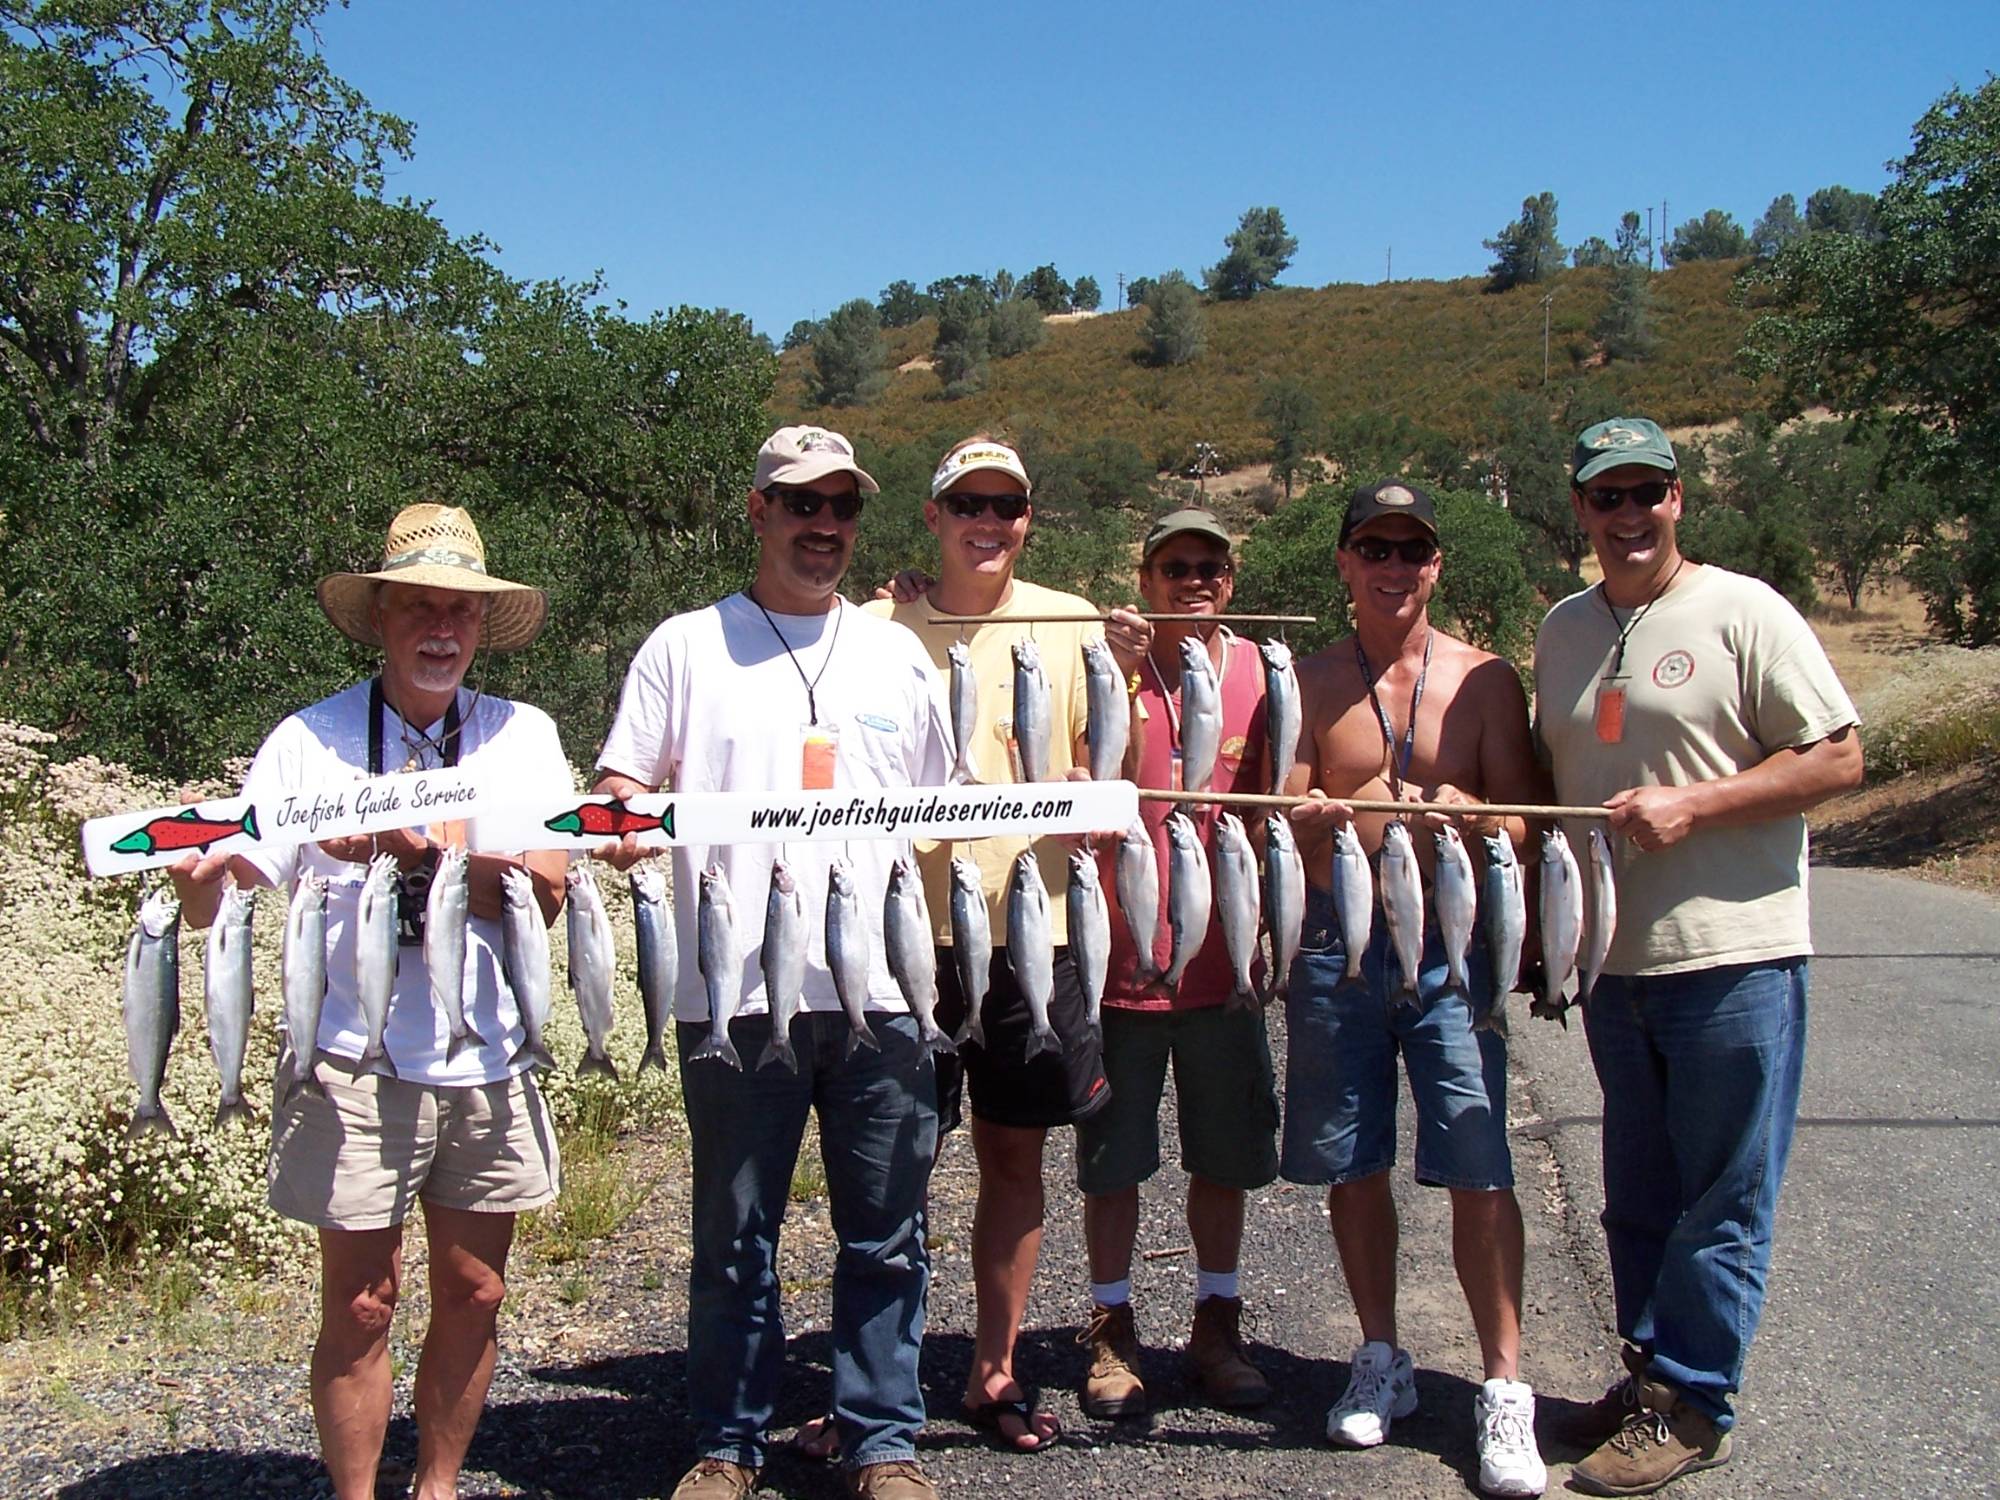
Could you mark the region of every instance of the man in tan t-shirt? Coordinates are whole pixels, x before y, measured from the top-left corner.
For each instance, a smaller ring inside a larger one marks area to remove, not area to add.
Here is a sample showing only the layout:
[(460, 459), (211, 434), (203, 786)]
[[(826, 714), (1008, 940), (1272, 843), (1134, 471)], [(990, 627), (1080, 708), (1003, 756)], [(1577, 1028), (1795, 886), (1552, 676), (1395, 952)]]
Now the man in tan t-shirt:
[(1563, 804), (1611, 807), (1618, 901), (1616, 937), (1585, 1013), (1589, 1043), (1603, 1092), (1604, 1223), (1627, 1374), (1588, 1410), (1576, 1436), (1598, 1445), (1572, 1476), (1590, 1494), (1637, 1494), (1729, 1458), (1730, 1403), (1762, 1305), (1777, 1195), (1788, 1153), (1803, 1070), (1808, 929), (1805, 810), (1862, 779), (1856, 713), (1808, 624), (1764, 582), (1686, 560), (1675, 543), (1683, 496), (1672, 444), (1651, 420), (1619, 417), (1584, 430), (1573, 453), (1572, 504), (1604, 570), (1603, 582), (1556, 605), (1536, 643), (1537, 735)]

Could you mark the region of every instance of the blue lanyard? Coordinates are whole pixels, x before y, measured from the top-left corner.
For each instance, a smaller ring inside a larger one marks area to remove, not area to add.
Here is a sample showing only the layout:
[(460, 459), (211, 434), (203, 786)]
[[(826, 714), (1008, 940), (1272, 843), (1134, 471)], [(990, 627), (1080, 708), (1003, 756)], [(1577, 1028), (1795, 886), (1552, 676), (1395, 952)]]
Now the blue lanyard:
[(1408, 725), (1404, 735), (1399, 764), (1396, 753), (1396, 739), (1394, 727), (1376, 691), (1376, 678), (1357, 634), (1355, 638), (1355, 651), (1358, 664), (1390, 755), (1391, 791), (1398, 799), (1413, 758), (1417, 715), (1424, 689), (1436, 636), (1433, 629), (1427, 635), (1423, 663), (1413, 688)]

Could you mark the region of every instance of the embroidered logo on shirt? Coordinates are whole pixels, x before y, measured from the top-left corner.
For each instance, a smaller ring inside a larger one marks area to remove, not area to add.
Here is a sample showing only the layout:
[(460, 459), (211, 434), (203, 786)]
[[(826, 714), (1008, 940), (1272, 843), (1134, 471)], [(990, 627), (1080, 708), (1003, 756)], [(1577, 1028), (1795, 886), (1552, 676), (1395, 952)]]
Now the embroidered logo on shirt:
[(1664, 689), (1673, 689), (1685, 684), (1694, 675), (1695, 663), (1690, 653), (1684, 650), (1678, 649), (1666, 653), (1656, 664), (1652, 671), (1652, 679), (1656, 685)]
[(855, 714), (856, 719), (860, 724), (883, 733), (893, 734), (897, 732), (900, 726), (894, 721), (879, 715), (864, 712)]

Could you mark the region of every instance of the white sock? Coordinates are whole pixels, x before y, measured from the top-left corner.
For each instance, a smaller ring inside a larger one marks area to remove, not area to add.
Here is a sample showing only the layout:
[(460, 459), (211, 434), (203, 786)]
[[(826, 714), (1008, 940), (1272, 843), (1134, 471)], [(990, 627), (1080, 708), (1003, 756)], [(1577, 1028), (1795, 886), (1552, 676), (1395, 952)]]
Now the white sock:
[(1102, 1307), (1115, 1307), (1130, 1303), (1131, 1281), (1128, 1277), (1119, 1281), (1107, 1283), (1091, 1283), (1090, 1290), (1093, 1303)]
[(1238, 1272), (1235, 1268), (1225, 1271), (1212, 1271), (1197, 1266), (1196, 1304), (1211, 1297), (1234, 1299), (1240, 1295)]

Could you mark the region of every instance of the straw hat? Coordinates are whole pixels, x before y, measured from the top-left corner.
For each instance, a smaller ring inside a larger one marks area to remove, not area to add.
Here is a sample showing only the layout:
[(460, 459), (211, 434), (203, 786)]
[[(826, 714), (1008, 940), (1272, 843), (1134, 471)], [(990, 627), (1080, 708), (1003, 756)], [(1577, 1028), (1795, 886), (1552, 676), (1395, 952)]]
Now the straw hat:
[(425, 503), (406, 507), (390, 522), (381, 569), (373, 573), (333, 573), (318, 581), (315, 594), (329, 621), (348, 638), (365, 645), (381, 645), (372, 610), (375, 586), (383, 582), (466, 591), (491, 596), (480, 642), (495, 652), (517, 651), (532, 643), (546, 621), (547, 599), (542, 590), (487, 574), (483, 542), (468, 512), (454, 507)]

